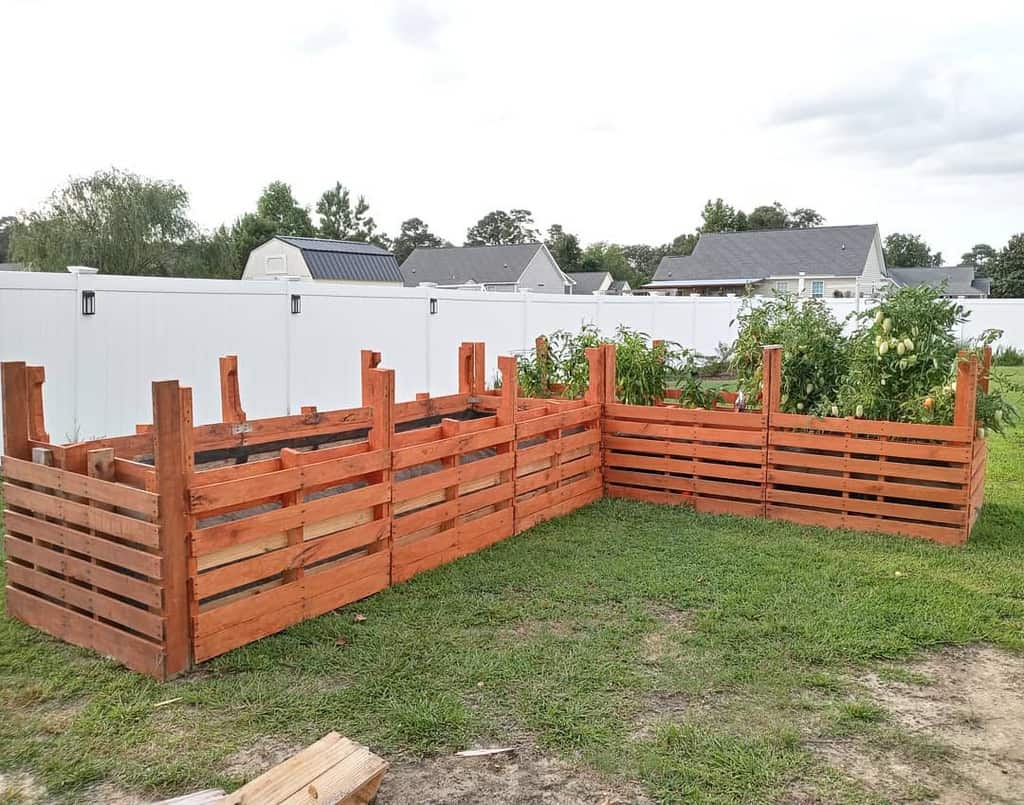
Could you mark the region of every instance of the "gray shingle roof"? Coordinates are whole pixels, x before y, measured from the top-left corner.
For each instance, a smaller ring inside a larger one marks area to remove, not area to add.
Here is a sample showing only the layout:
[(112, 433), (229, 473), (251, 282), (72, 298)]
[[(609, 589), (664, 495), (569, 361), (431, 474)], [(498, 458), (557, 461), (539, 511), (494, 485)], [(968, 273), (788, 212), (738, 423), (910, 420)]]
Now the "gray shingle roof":
[(277, 236), (279, 240), (299, 248), (313, 278), (319, 280), (335, 280), (402, 283), (402, 275), (394, 255), (379, 246), (362, 242), (288, 236)]
[(401, 269), (406, 286), (414, 286), (427, 282), (443, 285), (471, 283), (508, 283), (518, 281), (529, 263), (543, 245), (539, 243), (496, 246), (473, 246), (415, 249), (403, 263)]
[(930, 267), (892, 268), (888, 269), (889, 275), (898, 286), (915, 286), (926, 284), (937, 288), (945, 284), (944, 293), (950, 296), (980, 296), (989, 295), (991, 288), (991, 278), (975, 278), (975, 268), (968, 267)]
[(600, 289), (606, 279), (610, 280), (611, 276), (609, 272), (598, 271), (596, 272), (570, 272), (569, 276), (577, 282), (572, 291), (573, 295), (587, 294), (591, 294)]
[(631, 291), (632, 289), (627, 280), (613, 280), (607, 291), (608, 295), (622, 295), (627, 290)]
[(729, 280), (759, 280), (774, 276), (794, 276), (800, 273), (835, 276), (859, 276), (863, 271), (878, 227), (873, 225), (821, 227), (806, 229), (764, 230), (728, 233), (707, 233), (700, 236), (692, 255), (685, 257), (663, 257), (653, 278), (654, 282), (671, 282)]

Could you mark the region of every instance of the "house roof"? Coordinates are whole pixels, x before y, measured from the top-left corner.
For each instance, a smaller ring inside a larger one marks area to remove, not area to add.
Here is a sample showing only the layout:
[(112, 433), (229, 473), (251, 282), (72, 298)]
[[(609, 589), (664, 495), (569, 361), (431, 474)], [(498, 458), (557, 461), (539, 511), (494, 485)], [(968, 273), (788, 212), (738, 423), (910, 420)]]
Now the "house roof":
[(991, 278), (975, 277), (975, 268), (968, 266), (958, 267), (930, 267), (890, 268), (888, 272), (891, 279), (899, 286), (916, 286), (924, 284), (936, 287), (944, 286), (944, 293), (949, 296), (985, 296), (991, 293)]
[(611, 295), (620, 295), (627, 290), (632, 290), (628, 281), (624, 280), (613, 280), (606, 292)]
[(381, 247), (363, 242), (277, 235), (277, 239), (300, 249), (313, 279), (401, 283), (402, 275), (394, 255)]
[(800, 274), (846, 277), (859, 276), (863, 271), (877, 232), (877, 224), (701, 234), (691, 256), (662, 258), (651, 285), (658, 287), (695, 281), (705, 285), (741, 281), (757, 281), (777, 276), (796, 276)]
[(611, 273), (604, 271), (599, 271), (595, 272), (570, 272), (571, 279), (575, 280), (576, 284), (573, 290), (573, 294), (592, 294), (596, 291), (601, 290), (606, 281), (612, 281)]
[(415, 286), (425, 282), (446, 285), (473, 283), (497, 284), (517, 282), (532, 259), (543, 246), (540, 242), (516, 245), (427, 248), (416, 248), (403, 263), (401, 269), (406, 286)]

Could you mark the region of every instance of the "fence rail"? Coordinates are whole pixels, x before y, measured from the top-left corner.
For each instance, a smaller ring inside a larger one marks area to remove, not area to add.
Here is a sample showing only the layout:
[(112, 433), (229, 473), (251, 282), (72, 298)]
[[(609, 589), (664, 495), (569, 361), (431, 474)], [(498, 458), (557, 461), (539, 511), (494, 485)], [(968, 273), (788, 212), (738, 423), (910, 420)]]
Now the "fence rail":
[(485, 389), (485, 346), (475, 341), (458, 348), (458, 394), (395, 402), (395, 372), (380, 368), (380, 353), (362, 352), (360, 407), (250, 420), (241, 404), (236, 357), (221, 360), (222, 423), (194, 426), (191, 391), (170, 380), (152, 384), (153, 422), (140, 424), (135, 435), (60, 446), (43, 441), (41, 368), (3, 363), (4, 483), (8, 614), (52, 635), (116, 658), (133, 669), (164, 680), (217, 655), (360, 599), (609, 495), (706, 511), (921, 537), (952, 545), (965, 542), (982, 506), (987, 449), (973, 422), (980, 367), (975, 359), (960, 362), (954, 423), (938, 426), (784, 414), (779, 409), (781, 349), (766, 348), (761, 410), (686, 409), (666, 394), (646, 406), (618, 403), (614, 345), (588, 349), (590, 380), (583, 400), (519, 398), (516, 359), (500, 357), (501, 388)]

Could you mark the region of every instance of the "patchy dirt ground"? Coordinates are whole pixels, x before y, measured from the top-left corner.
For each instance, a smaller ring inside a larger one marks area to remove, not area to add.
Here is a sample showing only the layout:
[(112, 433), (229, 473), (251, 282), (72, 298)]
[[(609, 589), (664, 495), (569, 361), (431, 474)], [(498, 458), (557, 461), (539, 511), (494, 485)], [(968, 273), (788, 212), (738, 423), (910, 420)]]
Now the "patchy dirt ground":
[(441, 757), (413, 763), (393, 763), (385, 778), (378, 795), (378, 805), (509, 805), (653, 805), (653, 801), (643, 795), (639, 787), (633, 788), (603, 778), (592, 772), (537, 753), (531, 749), (519, 749), (510, 755), (471, 758)]
[(829, 762), (883, 796), (899, 802), (925, 801), (943, 803), (1024, 803), (1024, 657), (989, 647), (945, 649), (905, 668), (921, 678), (921, 683), (884, 680), (874, 673), (863, 680), (872, 696), (889, 714), (891, 721), (915, 739), (895, 746), (871, 746), (857, 740), (831, 742), (818, 748)]

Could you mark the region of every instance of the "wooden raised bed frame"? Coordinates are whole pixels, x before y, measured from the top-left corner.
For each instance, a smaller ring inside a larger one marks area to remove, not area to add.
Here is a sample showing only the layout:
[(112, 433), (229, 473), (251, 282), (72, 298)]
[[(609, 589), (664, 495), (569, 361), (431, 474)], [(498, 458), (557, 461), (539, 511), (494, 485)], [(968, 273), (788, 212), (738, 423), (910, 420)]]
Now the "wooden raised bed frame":
[(361, 407), (249, 421), (241, 405), (236, 357), (220, 359), (222, 423), (194, 426), (190, 390), (173, 381), (153, 382), (153, 424), (138, 425), (134, 435), (66, 445), (50, 444), (43, 419), (43, 369), (15, 362), (2, 364), (8, 615), (71, 643), (90, 648), (161, 680), (207, 659), (360, 599), (608, 495), (723, 513), (918, 536), (953, 545), (965, 542), (982, 504), (986, 449), (972, 421), (979, 371), (976, 359), (960, 363), (955, 423), (941, 427), (779, 413), (780, 348), (766, 348), (764, 405), (757, 411), (685, 409), (668, 393), (648, 407), (616, 402), (614, 345), (589, 349), (590, 383), (583, 400), (519, 398), (515, 358), (499, 358), (502, 388), (485, 389), (483, 343), (464, 343), (459, 349), (459, 393), (395, 403), (393, 370), (380, 369), (380, 353), (361, 353)]

